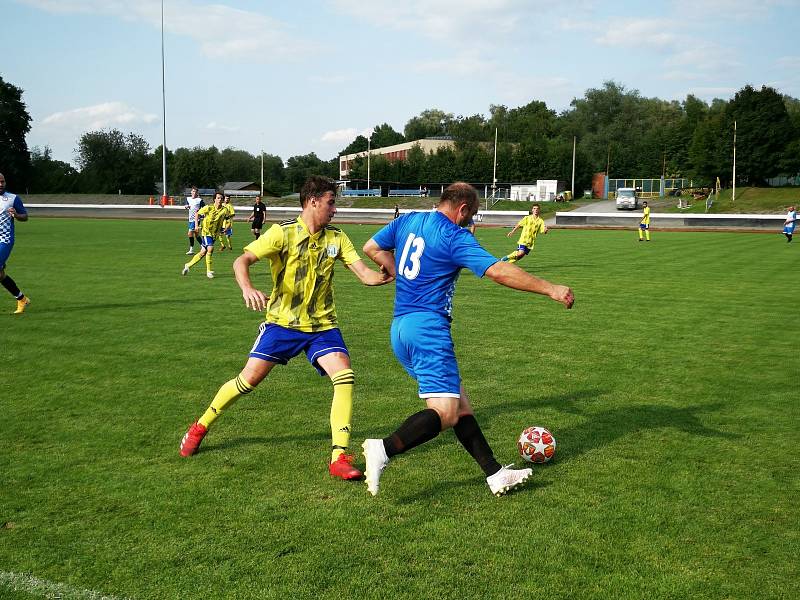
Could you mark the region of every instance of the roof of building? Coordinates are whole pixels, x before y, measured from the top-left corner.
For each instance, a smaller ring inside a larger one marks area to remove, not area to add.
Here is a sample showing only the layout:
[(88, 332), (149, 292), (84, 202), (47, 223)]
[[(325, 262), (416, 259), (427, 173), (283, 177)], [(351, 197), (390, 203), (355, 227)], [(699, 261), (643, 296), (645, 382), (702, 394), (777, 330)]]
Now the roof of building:
[(225, 190), (240, 190), (250, 186), (255, 185), (256, 182), (248, 181), (243, 182), (227, 182), (223, 185)]

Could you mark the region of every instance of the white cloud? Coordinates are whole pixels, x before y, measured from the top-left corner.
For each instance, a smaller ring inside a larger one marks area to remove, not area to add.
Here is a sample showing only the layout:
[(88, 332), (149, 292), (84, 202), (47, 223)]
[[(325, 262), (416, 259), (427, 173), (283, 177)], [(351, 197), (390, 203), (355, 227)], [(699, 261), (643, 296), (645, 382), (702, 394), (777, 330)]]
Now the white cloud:
[[(244, 59), (257, 62), (286, 60), (308, 52), (315, 47), (306, 40), (300, 41), (289, 33), (284, 24), (277, 20), (257, 12), (241, 10), (220, 4), (207, 4), (189, 0), (171, 0), (164, 3), (164, 27), (166, 32), (187, 37), (195, 40), (203, 53), (211, 58)], [(157, 29), (161, 28), (161, 2), (157, 0), (139, 0), (132, 2), (125, 0), (19, 0), (24, 3), (48, 12), (63, 14), (76, 13), (104, 15), (128, 21), (143, 22)]]
[(212, 121), (206, 125), (205, 129), (213, 133), (231, 133), (238, 132), (242, 129), (238, 126), (229, 126), (218, 123), (216, 121)]
[(800, 4), (800, 0), (760, 0), (756, 3), (752, 0), (673, 0), (675, 14), (680, 14), (682, 19), (690, 20), (696, 17), (712, 17), (718, 20), (760, 20), (768, 17), (774, 8), (797, 8)]
[(349, 128), (327, 131), (321, 137), (319, 141), (325, 143), (348, 144), (352, 142), (358, 135), (369, 136), (372, 130), (371, 128), (364, 129), (359, 131), (357, 128)]
[(669, 19), (637, 18), (614, 19), (614, 27), (604, 27), (601, 34), (596, 38), (598, 43), (609, 46), (621, 46), (635, 51), (645, 46), (656, 47), (669, 47), (675, 45), (679, 40), (679, 36), (674, 32), (679, 29), (679, 24)]
[(742, 67), (742, 63), (734, 57), (733, 50), (711, 42), (707, 43), (700, 42), (684, 47), (665, 60), (665, 64), (668, 68), (677, 69), (681, 68), (688, 71), (721, 72)]
[(445, 40), (449, 43), (472, 44), (480, 40), (482, 35), (503, 36), (517, 29), (522, 23), (535, 21), (535, 17), (549, 9), (546, 3), (522, 0), (373, 0), (366, 2), (360, 0), (330, 0), (334, 7), (343, 13), (378, 26), (407, 31), (416, 31), (427, 37)]
[(100, 104), (54, 113), (42, 119), (40, 126), (44, 129), (64, 129), (77, 132), (82, 132), (110, 127), (142, 125), (151, 124), (160, 121), (156, 115), (146, 113), (130, 106), (123, 102), (108, 102)]

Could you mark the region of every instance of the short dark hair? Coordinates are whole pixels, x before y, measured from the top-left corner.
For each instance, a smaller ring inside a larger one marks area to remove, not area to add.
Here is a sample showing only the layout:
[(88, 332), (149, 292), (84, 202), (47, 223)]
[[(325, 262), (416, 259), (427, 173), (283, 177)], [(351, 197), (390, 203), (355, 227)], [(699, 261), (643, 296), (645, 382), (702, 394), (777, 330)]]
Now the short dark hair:
[(306, 180), (301, 189), (300, 194), (300, 201), (301, 207), (305, 207), (308, 200), (312, 198), (321, 198), (326, 192), (331, 192), (335, 195), (337, 191), (337, 185), (335, 181), (327, 177), (319, 176), (311, 176)]
[(479, 201), (477, 191), (473, 186), (465, 182), (455, 182), (446, 188), (441, 195), (439, 204), (447, 203), (456, 208), (461, 203), (465, 204), (471, 209), (477, 209), (479, 205)]
[(536, 203), (534, 203), (533, 205), (532, 203), (530, 210), (529, 209), (529, 214), (532, 214), (533, 210), (533, 208), (541, 208), (540, 204)]

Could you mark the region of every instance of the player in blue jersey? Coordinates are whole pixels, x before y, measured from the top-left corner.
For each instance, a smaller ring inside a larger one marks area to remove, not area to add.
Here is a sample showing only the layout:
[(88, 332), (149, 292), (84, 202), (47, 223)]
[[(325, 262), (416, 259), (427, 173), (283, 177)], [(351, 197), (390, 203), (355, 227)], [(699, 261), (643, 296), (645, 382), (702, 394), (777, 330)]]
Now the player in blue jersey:
[(0, 173), (0, 284), (17, 299), (17, 306), (14, 314), (22, 314), (30, 301), (19, 289), (15, 281), (5, 273), (6, 264), (14, 245), (14, 230), (15, 221), (28, 221), (28, 215), (21, 199), (16, 195), (6, 191), (4, 174)]
[(386, 272), (396, 277), (394, 316), (391, 328), (391, 342), (396, 357), (418, 385), (420, 398), (426, 402), (427, 408), (410, 416), (395, 432), (383, 439), (368, 439), (363, 442), (368, 490), (375, 496), (378, 492), (380, 476), (391, 458), (432, 439), (442, 431), (452, 427), (458, 439), (483, 470), (492, 494), (501, 495), (525, 481), (531, 474), (531, 469), (510, 469), (498, 463), (476, 420), (459, 372), (450, 331), (452, 304), (456, 281), (462, 268), (467, 268), (480, 277), (486, 276), (504, 286), (547, 296), (571, 309), (574, 301), (573, 291), (565, 286), (552, 284), (527, 273), (515, 265), (500, 261), (483, 249), (472, 234), (465, 227), (477, 212), (479, 204), (477, 193), (469, 184), (459, 182), (451, 185), (443, 193), (435, 211), (411, 213), (392, 221), (364, 245), (364, 252)]

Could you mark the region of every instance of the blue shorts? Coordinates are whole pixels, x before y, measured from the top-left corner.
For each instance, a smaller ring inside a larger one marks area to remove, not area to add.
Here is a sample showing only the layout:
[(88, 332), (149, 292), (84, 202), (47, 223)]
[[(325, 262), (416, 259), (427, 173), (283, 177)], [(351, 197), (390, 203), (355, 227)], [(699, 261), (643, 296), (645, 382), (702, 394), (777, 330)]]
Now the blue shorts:
[(645, 230), (649, 229), (649, 224), (640, 223), (639, 226), (639, 227), (641, 230)]
[(188, 221), (188, 231), (195, 231), (195, 225), (193, 220), (189, 220), (191, 221)]
[(201, 236), (200, 238), (200, 242), (202, 247), (209, 247), (213, 248), (214, 246), (214, 237), (212, 236)]
[(13, 248), (13, 243), (0, 243), (0, 269), (4, 269), (7, 261), (10, 255)]
[(393, 318), (391, 329), (391, 343), (395, 355), (408, 374), (418, 382), (418, 394), (420, 398), (443, 397), (459, 398), (461, 381), (455, 355), (450, 329), (450, 323), (445, 316), (427, 312), (416, 312)]
[(329, 353), (340, 352), (349, 355), (340, 331), (338, 328), (312, 333), (301, 332), (270, 323), (265, 322), (260, 325), (259, 334), (250, 352), (250, 357), (264, 360), (284, 365), (291, 359), (304, 351), (309, 361), (322, 376), (327, 375), (317, 362), (319, 358)]
[(230, 228), (225, 228), (223, 231), (224, 235), (228, 236), (229, 237), (233, 235), (232, 227), (228, 227)]
[(783, 232), (785, 234), (792, 235), (795, 229), (795, 223), (793, 223), (789, 225), (785, 225)]
[(530, 253), (530, 249), (528, 246), (519, 244), (521, 245), (518, 245), (517, 250), (518, 252), (521, 251), (525, 254), (523, 255), (527, 255)]

